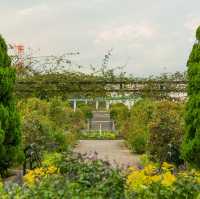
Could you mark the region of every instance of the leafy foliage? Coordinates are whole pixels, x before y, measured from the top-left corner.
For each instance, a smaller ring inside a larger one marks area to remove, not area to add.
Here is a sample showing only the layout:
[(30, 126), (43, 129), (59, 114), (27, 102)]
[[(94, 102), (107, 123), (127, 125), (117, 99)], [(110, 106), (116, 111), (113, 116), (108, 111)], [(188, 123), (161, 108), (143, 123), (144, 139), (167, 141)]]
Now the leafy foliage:
[(124, 180), (122, 175), (118, 169), (112, 169), (108, 162), (106, 162), (99, 160), (94, 157), (90, 158), (78, 155), (77, 157), (72, 155), (65, 157), (60, 166), (60, 172), (62, 173), (74, 182), (78, 188), (78, 194), (84, 198), (88, 197), (105, 198), (124, 198)]
[(186, 132), (184, 142), (182, 146), (182, 157), (190, 163), (198, 167), (200, 167), (200, 155), (199, 157), (200, 151), (200, 26), (197, 30), (196, 35), (197, 43), (194, 44), (191, 54), (190, 54), (187, 66), (188, 66), (188, 95), (189, 97), (186, 109), (185, 123), (186, 125)]
[(92, 111), (92, 107), (88, 105), (84, 104), (85, 105), (81, 104), (83, 105), (79, 106), (79, 109), (83, 112), (84, 116), (86, 119), (87, 120), (93, 119), (92, 118), (93, 116)]
[(71, 107), (59, 98), (52, 98), (49, 102), (35, 98), (31, 98), (26, 100), (18, 102), (18, 109), (20, 110), (22, 121), (23, 143), (24, 147), (34, 143), (38, 145), (42, 150), (50, 150), (54, 149), (61, 150), (66, 150), (70, 147), (75, 143), (77, 138), (77, 134), (80, 129), (84, 127), (85, 120), (82, 112), (78, 111), (77, 113), (74, 113)]
[(10, 67), (11, 62), (10, 58), (7, 53), (7, 47), (5, 42), (3, 38), (0, 35), (0, 174), (5, 176), (7, 168), (11, 166), (19, 157), (23, 157), (20, 148), (21, 141), (20, 120), (19, 116), (16, 110), (15, 103), (13, 96), (13, 91), (15, 80), (15, 71), (14, 69)]
[(129, 116), (129, 110), (127, 106), (122, 103), (116, 103), (111, 106), (110, 112), (111, 118), (115, 121), (115, 125), (117, 129), (121, 132), (124, 125), (127, 120), (128, 120)]
[(13, 184), (9, 187), (5, 187), (0, 182), (0, 193), (3, 198), (17, 198), (28, 199), (33, 197), (38, 198), (50, 199), (53, 198), (77, 198), (91, 199), (95, 198), (102, 199), (110, 199), (114, 198), (119, 199), (158, 199), (162, 198), (169, 199), (173, 198), (178, 199), (198, 199), (200, 196), (199, 189), (200, 191), (200, 173), (196, 170), (186, 171), (188, 170), (178, 171), (174, 165), (164, 162), (160, 168), (157, 164), (148, 164), (142, 169), (138, 169), (134, 167), (130, 167), (126, 176), (123, 172), (116, 168), (111, 168), (109, 164), (93, 157), (90, 157), (72, 154), (63, 154), (53, 153), (46, 156), (47, 160), (44, 160), (45, 166), (30, 171), (24, 176), (25, 183), (21, 186)]
[(148, 147), (150, 153), (152, 158), (157, 161), (162, 162), (167, 160), (171, 162), (176, 162), (174, 163), (180, 164), (180, 160), (179, 158), (180, 154), (180, 150), (179, 148), (182, 141), (183, 135), (183, 116), (182, 118), (183, 112), (183, 106), (179, 103), (177, 103), (169, 101), (160, 101), (162, 102), (157, 102), (157, 108), (153, 115), (153, 117), (149, 125), (149, 131), (150, 135)]
[[(58, 96), (62, 97), (64, 99), (68, 98), (89, 97), (96, 97), (107, 96), (104, 87), (105, 85), (103, 77), (81, 73), (77, 72), (77, 73), (68, 72), (62, 73), (57, 73), (52, 71), (51, 73), (45, 74), (38, 74), (30, 76), (23, 78), (19, 78), (15, 88), (15, 91), (18, 98), (37, 97), (43, 99), (49, 99)], [(101, 84), (97, 83), (100, 81), (103, 83)]]
[(125, 137), (128, 143), (128, 144), (132, 150), (138, 153), (144, 153), (147, 149), (147, 144), (149, 137), (149, 130), (148, 125), (154, 114), (156, 107), (155, 103), (148, 99), (143, 99), (145, 100), (140, 100), (133, 105), (130, 112), (130, 121), (129, 128), (123, 130), (127, 133), (125, 133)]
[(184, 112), (184, 106), (180, 101), (179, 103), (167, 100), (158, 101), (154, 101), (149, 99), (140, 99), (133, 105), (130, 111), (130, 117), (126, 110), (120, 107), (114, 107), (111, 113), (115, 119), (117, 124), (121, 124), (117, 126), (117, 127), (122, 129), (123, 135), (129, 147), (135, 152), (140, 154), (145, 153), (150, 154), (151, 158), (155, 161), (163, 162), (164, 161), (172, 162), (178, 165), (183, 163), (183, 161), (180, 157), (180, 146), (182, 142), (183, 136), (183, 131), (184, 122), (183, 118)]

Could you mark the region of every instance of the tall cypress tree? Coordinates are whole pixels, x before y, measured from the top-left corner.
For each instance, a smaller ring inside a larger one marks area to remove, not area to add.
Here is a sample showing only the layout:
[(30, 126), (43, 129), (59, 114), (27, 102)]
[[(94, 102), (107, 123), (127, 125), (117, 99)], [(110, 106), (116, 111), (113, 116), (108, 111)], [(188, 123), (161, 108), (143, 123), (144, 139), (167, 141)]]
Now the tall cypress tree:
[(186, 115), (185, 119), (186, 129), (185, 127), (186, 132), (184, 141), (182, 147), (182, 154), (185, 160), (194, 165), (200, 168), (200, 26), (199, 26), (196, 32), (196, 41), (194, 45), (187, 64), (188, 70), (188, 96), (189, 98), (186, 107)]
[(15, 102), (13, 96), (13, 90), (16, 77), (15, 73), (15, 69), (11, 67), (11, 60), (7, 53), (7, 46), (4, 40), (0, 34), (0, 174), (3, 176), (6, 172), (8, 167), (10, 167), (17, 159), (21, 153), (20, 152), (21, 135), (20, 128), (20, 122), (19, 115), (16, 110)]

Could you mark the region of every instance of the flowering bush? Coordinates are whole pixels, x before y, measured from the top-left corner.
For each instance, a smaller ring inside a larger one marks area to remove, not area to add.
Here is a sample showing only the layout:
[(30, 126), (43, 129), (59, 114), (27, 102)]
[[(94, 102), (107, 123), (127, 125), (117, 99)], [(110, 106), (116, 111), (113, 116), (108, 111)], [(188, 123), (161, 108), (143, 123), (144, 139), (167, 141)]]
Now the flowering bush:
[(59, 169), (54, 166), (48, 166), (50, 167), (46, 167), (42, 168), (44, 167), (33, 169), (35, 170), (30, 170), (24, 177), (24, 182), (28, 185), (30, 186), (36, 184), (36, 182), (40, 181), (43, 178), (53, 174), (57, 174), (59, 173)]
[(27, 199), (32, 198), (57, 199), (70, 198), (76, 199), (80, 198), (87, 199), (95, 199), (93, 198), (102, 199), (125, 199), (124, 190), (124, 177), (118, 168), (115, 169), (110, 167), (109, 163), (99, 160), (94, 157), (88, 157), (72, 154), (67, 155), (63, 155), (62, 160), (56, 163), (58, 166), (51, 166), (39, 168), (33, 170), (28, 172), (24, 177), (25, 183), (21, 186), (12, 184), (10, 187), (6, 188), (0, 185), (0, 199), (3, 195), (3, 199), (12, 198)]
[[(155, 164), (149, 164), (140, 170), (133, 167), (128, 168), (130, 169), (125, 182), (125, 176), (122, 171), (110, 167), (108, 163), (98, 160), (93, 157), (78, 156), (72, 155), (64, 155), (60, 161), (56, 161), (57, 166), (51, 166), (38, 168), (28, 172), (24, 177), (25, 183), (21, 186), (13, 184), (7, 187), (0, 183), (0, 198), (6, 199), (13, 198), (26, 199), (33, 198), (52, 199), (75, 198), (92, 199), (96, 198), (101, 199), (200, 199), (200, 172), (194, 170), (177, 172), (175, 166), (164, 162), (161, 167)], [(53, 160), (49, 162), (55, 163)]]
[(129, 168), (130, 172), (127, 178), (127, 184), (128, 190), (127, 192), (128, 198), (153, 198), (173, 198), (182, 199), (187, 198), (196, 199), (200, 198), (200, 172), (195, 171), (187, 172), (181, 172), (175, 173), (175, 167), (171, 164), (164, 162), (160, 168), (154, 164), (150, 164), (145, 167), (141, 171), (133, 167)]

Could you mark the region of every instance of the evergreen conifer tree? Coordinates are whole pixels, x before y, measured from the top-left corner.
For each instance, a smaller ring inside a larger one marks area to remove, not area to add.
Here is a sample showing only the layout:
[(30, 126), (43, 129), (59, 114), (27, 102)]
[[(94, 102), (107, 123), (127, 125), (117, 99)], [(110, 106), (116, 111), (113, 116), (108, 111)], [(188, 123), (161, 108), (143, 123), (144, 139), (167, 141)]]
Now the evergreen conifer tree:
[(200, 168), (200, 26), (199, 26), (196, 32), (196, 41), (194, 45), (187, 64), (188, 70), (188, 99), (189, 97), (186, 107), (186, 111), (185, 124), (186, 126), (185, 131), (185, 136), (184, 141), (182, 147), (182, 155), (185, 160), (195, 166), (196, 166)]
[(11, 60), (7, 53), (7, 46), (4, 40), (0, 34), (0, 173), (2, 176), (6, 174), (7, 168), (11, 166), (19, 157), (21, 153), (20, 148), (21, 143), (20, 120), (19, 115), (16, 110), (15, 102), (13, 96), (13, 90), (16, 77), (15, 73), (15, 69), (11, 67)]

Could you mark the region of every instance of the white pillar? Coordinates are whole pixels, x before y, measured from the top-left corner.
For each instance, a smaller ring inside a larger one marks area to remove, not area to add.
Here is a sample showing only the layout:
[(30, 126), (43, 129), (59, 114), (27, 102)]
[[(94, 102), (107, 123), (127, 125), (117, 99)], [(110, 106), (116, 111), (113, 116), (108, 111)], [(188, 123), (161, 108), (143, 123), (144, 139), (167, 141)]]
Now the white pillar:
[(88, 103), (87, 98), (85, 101), (86, 106)]
[(74, 99), (73, 101), (73, 105), (74, 113), (76, 111), (77, 103), (76, 99)]
[(102, 133), (102, 124), (100, 122), (99, 130), (101, 136)]
[(110, 107), (110, 102), (108, 101), (106, 101), (106, 110), (108, 111)]
[(100, 109), (99, 108), (99, 102), (100, 101), (96, 100), (96, 110)]

